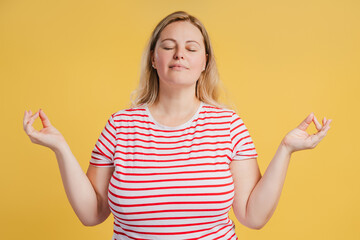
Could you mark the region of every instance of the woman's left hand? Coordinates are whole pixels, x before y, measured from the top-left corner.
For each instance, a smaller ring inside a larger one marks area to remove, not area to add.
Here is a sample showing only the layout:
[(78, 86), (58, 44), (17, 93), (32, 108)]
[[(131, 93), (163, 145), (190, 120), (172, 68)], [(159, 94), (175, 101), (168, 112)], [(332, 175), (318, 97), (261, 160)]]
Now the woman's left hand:
[[(327, 132), (330, 128), (331, 119), (327, 120), (324, 116), (323, 125), (320, 124), (312, 112), (299, 126), (288, 133), (283, 139), (281, 144), (285, 146), (289, 151), (291, 153), (296, 151), (315, 148), (321, 140), (325, 137)], [(305, 131), (312, 122), (314, 122), (315, 126), (318, 131), (317, 133), (310, 135)]]

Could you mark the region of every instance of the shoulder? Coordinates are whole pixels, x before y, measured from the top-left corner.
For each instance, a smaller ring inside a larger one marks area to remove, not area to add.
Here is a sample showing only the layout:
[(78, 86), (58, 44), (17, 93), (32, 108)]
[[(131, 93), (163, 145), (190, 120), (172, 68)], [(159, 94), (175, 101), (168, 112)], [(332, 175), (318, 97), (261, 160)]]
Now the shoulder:
[(225, 107), (220, 107), (216, 106), (203, 102), (203, 110), (204, 112), (217, 113), (226, 113), (232, 115), (236, 112), (235, 111), (231, 109), (229, 109)]
[(237, 116), (236, 112), (234, 110), (224, 107), (220, 107), (212, 105), (207, 103), (203, 103), (202, 113), (207, 116), (216, 116), (219, 118), (225, 118), (231, 120), (235, 117), (233, 116)]
[(140, 116), (144, 115), (146, 111), (145, 104), (144, 104), (137, 106), (119, 110), (111, 114), (111, 118), (116, 119), (133, 117)]

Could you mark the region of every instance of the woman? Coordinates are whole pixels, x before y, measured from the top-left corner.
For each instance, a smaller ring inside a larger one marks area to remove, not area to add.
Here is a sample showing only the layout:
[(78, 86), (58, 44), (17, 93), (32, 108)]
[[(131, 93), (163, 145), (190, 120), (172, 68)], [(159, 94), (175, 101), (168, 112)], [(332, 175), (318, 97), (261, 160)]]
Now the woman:
[[(326, 134), (330, 127), (331, 120), (323, 119), (322, 126), (312, 112), (297, 128), (288, 133), (281, 142), (274, 157), (262, 177), (257, 162), (257, 152), (248, 131), (241, 118), (232, 110), (226, 108), (217, 102), (217, 93), (218, 78), (213, 52), (207, 32), (199, 20), (184, 12), (175, 12), (164, 18), (155, 28), (143, 57), (141, 77), (136, 99), (131, 107), (117, 112), (111, 115), (93, 150), (87, 174), (83, 172), (61, 133), (53, 127), (44, 112), (40, 110), (34, 114), (25, 110), (24, 129), (32, 142), (48, 147), (55, 152), (68, 199), (81, 222), (87, 226), (97, 225), (106, 220), (111, 211), (114, 216), (114, 230), (113, 239), (236, 239), (234, 223), (228, 218), (228, 212), (232, 206), (237, 219), (244, 225), (253, 229), (260, 229), (268, 222), (276, 207), (281, 193), (291, 155), (295, 151), (314, 148)], [(31, 125), (39, 115), (44, 128), (37, 132)], [(312, 121), (319, 132), (309, 136), (305, 131)]]

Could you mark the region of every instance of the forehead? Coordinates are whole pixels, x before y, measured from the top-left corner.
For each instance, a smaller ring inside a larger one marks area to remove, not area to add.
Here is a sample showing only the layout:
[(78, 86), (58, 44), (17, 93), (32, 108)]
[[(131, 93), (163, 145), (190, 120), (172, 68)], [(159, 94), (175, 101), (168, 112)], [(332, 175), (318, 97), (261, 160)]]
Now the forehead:
[(167, 38), (171, 38), (177, 40), (175, 41), (184, 42), (194, 40), (201, 44), (203, 43), (203, 37), (200, 31), (196, 26), (189, 22), (183, 21), (178, 21), (176, 22), (170, 23), (170, 24), (166, 26), (160, 34), (159, 40), (160, 42), (165, 39)]

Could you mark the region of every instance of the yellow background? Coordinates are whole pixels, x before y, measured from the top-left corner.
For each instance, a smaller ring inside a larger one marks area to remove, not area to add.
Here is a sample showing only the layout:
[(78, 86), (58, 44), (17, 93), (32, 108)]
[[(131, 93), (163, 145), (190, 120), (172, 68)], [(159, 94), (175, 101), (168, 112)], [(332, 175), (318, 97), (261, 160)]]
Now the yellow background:
[[(35, 113), (40, 107), (45, 111), (55, 127), (63, 134), (84, 171), (86, 171), (93, 147), (110, 114), (129, 106), (130, 94), (138, 84), (140, 57), (152, 30), (162, 18), (176, 10), (185, 10), (199, 18), (206, 26), (213, 44), (221, 78), (227, 90), (227, 95), (236, 107), (236, 111), (245, 121), (259, 154), (258, 161), (263, 174), (284, 135), (298, 125), (312, 110), (319, 119), (326, 117), (334, 120), (327, 135), (315, 149), (297, 152), (292, 156), (279, 204), (272, 218), (262, 230), (250, 230), (236, 221), (236, 231), (240, 240), (271, 239), (360, 239), (360, 204), (359, 157), (355, 149), (359, 147), (360, 13), (360, 2), (356, 0), (248, 1), (190, 1), (118, 1), (112, 0), (100, 1), (88, 0), (68, 1), (25, 1), (1, 0), (0, 5), (1, 153), (0, 239), (111, 239), (113, 217), (96, 227), (85, 227), (80, 223), (67, 200), (54, 153), (49, 149), (31, 143), (22, 128), (24, 111), (30, 109)], [(38, 119), (34, 125), (38, 129), (42, 126)], [(316, 128), (312, 125), (307, 132), (314, 133)]]

